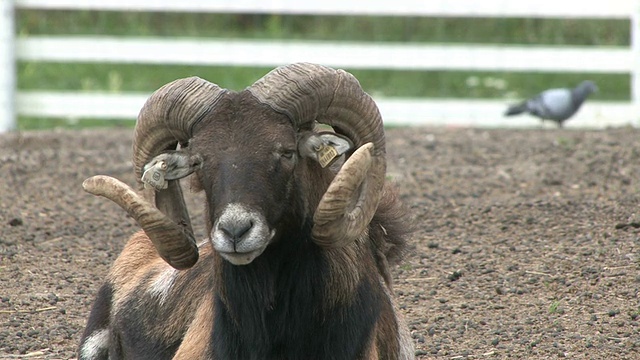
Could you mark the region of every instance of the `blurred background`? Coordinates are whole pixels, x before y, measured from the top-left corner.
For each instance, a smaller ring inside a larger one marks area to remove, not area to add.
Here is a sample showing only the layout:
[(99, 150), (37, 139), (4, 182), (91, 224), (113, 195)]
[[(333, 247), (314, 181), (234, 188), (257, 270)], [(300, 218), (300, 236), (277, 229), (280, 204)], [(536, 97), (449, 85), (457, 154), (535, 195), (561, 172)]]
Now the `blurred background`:
[(151, 92), (173, 79), (196, 75), (230, 89), (242, 90), (276, 66), (297, 61), (309, 61), (346, 69), (355, 75), (379, 104), (387, 125), (407, 125), (517, 127), (541, 126), (534, 117), (503, 118), (506, 105), (552, 87), (572, 87), (587, 78), (597, 83), (600, 90), (567, 126), (596, 127), (639, 125), (638, 107), (632, 103), (632, 83), (637, 82), (638, 50), (633, 31), (640, 7), (636, 0), (612, 1), (595, 4), (543, 0), (531, 1), (480, 0), (418, 1), (326, 1), (321, 4), (300, 4), (294, 1), (245, 0), (233, 2), (193, 0), (174, 1), (156, 0), (103, 1), (89, 0), (1, 0), (11, 3), (15, 46), (15, 127), (21, 130), (59, 127), (132, 126), (137, 112)]

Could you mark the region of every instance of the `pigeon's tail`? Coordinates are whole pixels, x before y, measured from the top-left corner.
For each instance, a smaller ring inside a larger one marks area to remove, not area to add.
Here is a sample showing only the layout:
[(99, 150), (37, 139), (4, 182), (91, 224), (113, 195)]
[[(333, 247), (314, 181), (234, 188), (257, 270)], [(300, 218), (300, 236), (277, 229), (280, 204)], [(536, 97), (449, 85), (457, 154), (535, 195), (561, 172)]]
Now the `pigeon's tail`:
[(504, 115), (507, 116), (511, 116), (520, 114), (527, 111), (527, 101), (509, 106), (507, 110)]

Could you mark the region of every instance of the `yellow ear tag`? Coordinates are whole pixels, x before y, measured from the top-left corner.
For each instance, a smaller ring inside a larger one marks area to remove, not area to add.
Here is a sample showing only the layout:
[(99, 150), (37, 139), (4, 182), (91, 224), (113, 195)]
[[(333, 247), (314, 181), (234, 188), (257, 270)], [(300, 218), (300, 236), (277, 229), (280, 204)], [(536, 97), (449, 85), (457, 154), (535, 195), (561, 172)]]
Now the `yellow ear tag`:
[(338, 152), (334, 147), (327, 145), (323, 145), (317, 152), (319, 163), (322, 168), (324, 168), (330, 164), (331, 164), (334, 159), (338, 156)]

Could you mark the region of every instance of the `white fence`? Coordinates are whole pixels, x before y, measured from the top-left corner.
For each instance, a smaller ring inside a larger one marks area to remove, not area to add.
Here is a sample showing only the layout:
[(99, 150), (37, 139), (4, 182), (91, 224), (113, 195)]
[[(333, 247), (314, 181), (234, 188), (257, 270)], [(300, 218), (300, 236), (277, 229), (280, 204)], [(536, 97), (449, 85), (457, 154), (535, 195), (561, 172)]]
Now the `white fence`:
[[(11, 70), (0, 76), (0, 132), (15, 128), (15, 115), (76, 118), (82, 117), (134, 119), (148, 94), (71, 93), (30, 91), (15, 92), (15, 61), (95, 62), (245, 66), (274, 66), (300, 61), (316, 62), (335, 67), (358, 69), (452, 70), (614, 73), (631, 74), (632, 101), (623, 103), (589, 101), (569, 126), (602, 128), (607, 126), (640, 125), (640, 0), (587, 1), (577, 6), (574, 1), (542, 0), (521, 1), (507, 0), (432, 0), (428, 1), (394, 0), (371, 0), (367, 1), (329, 0), (318, 2), (290, 0), (179, 0), (0, 0), (0, 9), (3, 18), (0, 27), (0, 67)], [(28, 9), (204, 12), (221, 13), (253, 13), (465, 17), (521, 17), (629, 19), (632, 45), (623, 48), (591, 47), (548, 47), (482, 45), (390, 44), (331, 42), (227, 40), (78, 36), (32, 36), (15, 38), (13, 23), (14, 7)], [(474, 126), (536, 126), (540, 123), (533, 118), (503, 119), (506, 100), (421, 99), (376, 98), (386, 123), (391, 124)]]

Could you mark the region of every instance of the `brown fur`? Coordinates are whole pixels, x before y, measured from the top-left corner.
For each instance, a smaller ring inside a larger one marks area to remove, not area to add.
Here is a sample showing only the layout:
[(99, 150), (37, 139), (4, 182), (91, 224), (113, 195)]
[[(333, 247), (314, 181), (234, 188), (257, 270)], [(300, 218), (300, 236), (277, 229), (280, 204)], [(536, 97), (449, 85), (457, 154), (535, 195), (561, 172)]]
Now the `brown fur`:
[(202, 301), (194, 315), (194, 319), (191, 323), (184, 337), (184, 340), (173, 359), (179, 360), (205, 359), (210, 353), (209, 345), (210, 332), (213, 327), (214, 311), (213, 294), (207, 294)]

